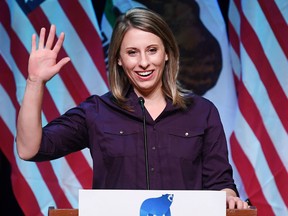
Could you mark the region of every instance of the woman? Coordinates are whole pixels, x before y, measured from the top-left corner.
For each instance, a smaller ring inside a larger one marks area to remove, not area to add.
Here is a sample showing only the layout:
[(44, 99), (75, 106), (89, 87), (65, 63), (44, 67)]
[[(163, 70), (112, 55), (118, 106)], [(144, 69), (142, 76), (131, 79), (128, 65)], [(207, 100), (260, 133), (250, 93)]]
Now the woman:
[(64, 40), (64, 33), (60, 35), (54, 47), (55, 28), (52, 24), (47, 40), (45, 44), (45, 28), (41, 29), (38, 47), (36, 49), (36, 36), (32, 35), (32, 49), (29, 60), (27, 84), (17, 123), (17, 147), (19, 155), (22, 159), (36, 161), (51, 160), (88, 147), (93, 159), (93, 188), (120, 189), (151, 189), (224, 190), (227, 194), (227, 208), (247, 208), (247, 204), (237, 197), (237, 191), (232, 176), (232, 170), (228, 160), (228, 154), (226, 140), (218, 112), (214, 105), (205, 99), (184, 91), (177, 83), (179, 53), (177, 44), (171, 31), (162, 18), (150, 10), (136, 8), (130, 10), (118, 19), (114, 29), (109, 50), (109, 79), (111, 91), (102, 96), (94, 95), (42, 128), (41, 121), (41, 107), (45, 83), (51, 79), (70, 60), (67, 56), (57, 63), (56, 58)]

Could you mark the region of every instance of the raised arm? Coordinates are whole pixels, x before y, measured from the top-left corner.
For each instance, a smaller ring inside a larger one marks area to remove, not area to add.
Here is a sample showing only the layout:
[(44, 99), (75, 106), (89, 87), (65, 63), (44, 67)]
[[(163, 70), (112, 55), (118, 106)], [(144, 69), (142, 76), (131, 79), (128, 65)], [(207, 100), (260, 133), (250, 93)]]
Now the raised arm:
[(58, 62), (56, 62), (57, 56), (62, 46), (64, 39), (64, 32), (61, 33), (55, 45), (53, 46), (54, 38), (55, 40), (56, 27), (52, 25), (45, 45), (45, 39), (46, 29), (42, 28), (40, 32), (39, 42), (37, 48), (36, 41), (36, 35), (32, 34), (32, 47), (29, 59), (28, 68), (28, 77), (26, 83), (26, 87), (21, 107), (18, 115), (16, 140), (18, 153), (21, 159), (27, 160), (34, 156), (38, 152), (42, 136), (42, 127), (41, 112), (44, 88), (47, 81), (49, 81), (53, 76), (57, 74), (64, 65), (70, 61), (70, 57), (64, 57)]

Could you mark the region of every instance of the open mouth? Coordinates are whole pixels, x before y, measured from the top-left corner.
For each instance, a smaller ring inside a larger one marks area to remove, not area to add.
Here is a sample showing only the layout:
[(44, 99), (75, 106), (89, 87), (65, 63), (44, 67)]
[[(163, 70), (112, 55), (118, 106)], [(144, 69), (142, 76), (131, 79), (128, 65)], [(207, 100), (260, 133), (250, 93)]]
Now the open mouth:
[(142, 77), (146, 77), (152, 74), (154, 72), (152, 70), (150, 71), (137, 72), (138, 75)]

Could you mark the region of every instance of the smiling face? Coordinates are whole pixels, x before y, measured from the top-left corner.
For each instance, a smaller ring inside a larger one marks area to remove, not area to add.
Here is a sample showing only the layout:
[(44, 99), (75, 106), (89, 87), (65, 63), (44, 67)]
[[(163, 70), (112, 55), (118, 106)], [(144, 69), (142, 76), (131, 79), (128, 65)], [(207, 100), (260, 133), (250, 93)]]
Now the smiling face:
[(120, 55), (118, 61), (118, 65), (122, 66), (122, 67), (129, 79), (134, 88), (135, 91), (138, 96), (146, 96), (150, 94), (157, 93), (162, 93), (162, 76), (165, 64), (168, 59), (162, 40), (159, 37), (152, 33), (140, 30), (135, 28), (130, 28), (126, 33), (122, 41), (120, 49)]

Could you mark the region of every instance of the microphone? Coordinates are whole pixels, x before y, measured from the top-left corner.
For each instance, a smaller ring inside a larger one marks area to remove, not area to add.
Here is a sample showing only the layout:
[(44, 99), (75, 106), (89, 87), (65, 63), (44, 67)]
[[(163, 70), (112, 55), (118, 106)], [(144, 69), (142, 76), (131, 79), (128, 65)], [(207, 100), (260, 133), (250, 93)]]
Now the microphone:
[(148, 155), (147, 140), (147, 135), (146, 122), (145, 107), (144, 105), (145, 101), (143, 97), (139, 97), (138, 100), (140, 104), (142, 110), (143, 120), (143, 127), (144, 143), (144, 149), (145, 163), (146, 177), (146, 181), (147, 189), (150, 190), (150, 186), (149, 171)]

